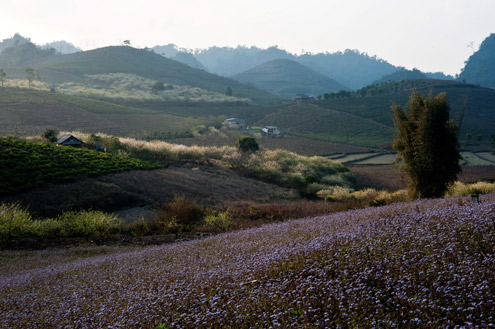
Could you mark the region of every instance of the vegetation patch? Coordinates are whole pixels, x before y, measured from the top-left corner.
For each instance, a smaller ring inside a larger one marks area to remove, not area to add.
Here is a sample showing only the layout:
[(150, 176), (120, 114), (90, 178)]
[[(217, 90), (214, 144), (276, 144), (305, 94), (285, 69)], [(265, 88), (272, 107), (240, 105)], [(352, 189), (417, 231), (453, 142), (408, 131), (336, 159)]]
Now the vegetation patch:
[(2, 183), (0, 187), (0, 194), (5, 194), (17, 192), (39, 186), (48, 181), (64, 181), (73, 180), (85, 176), (94, 176), (137, 169), (153, 169), (163, 167), (163, 165), (113, 153), (78, 148), (50, 145), (45, 143), (9, 138), (0, 138), (0, 179)]
[(259, 228), (228, 233), (197, 241), (93, 257), (88, 257), (62, 264), (58, 263), (35, 267), (26, 262), (25, 266), (32, 269), (27, 273), (19, 273), (18, 267), (8, 270), (15, 261), (4, 261), (0, 284), (0, 327), (7, 327), (101, 327), (116, 326), (152, 328), (159, 326), (175, 328), (295, 328), (342, 327), (371, 328), (490, 327), (495, 309), (492, 298), (495, 285), (492, 260), (495, 253), (495, 233), (493, 229), (495, 198), (491, 194), (483, 203), (474, 205), (468, 198), (437, 199), (358, 210), (268, 225)]
[(51, 239), (60, 240), (68, 238), (81, 238), (87, 241), (103, 242), (111, 236), (121, 230), (121, 221), (114, 215), (108, 214), (98, 211), (66, 212), (53, 219), (33, 219), (27, 211), (16, 204), (0, 204), (0, 247), (14, 247), (30, 245), (35, 245), (39, 246), (41, 241), (46, 241)]

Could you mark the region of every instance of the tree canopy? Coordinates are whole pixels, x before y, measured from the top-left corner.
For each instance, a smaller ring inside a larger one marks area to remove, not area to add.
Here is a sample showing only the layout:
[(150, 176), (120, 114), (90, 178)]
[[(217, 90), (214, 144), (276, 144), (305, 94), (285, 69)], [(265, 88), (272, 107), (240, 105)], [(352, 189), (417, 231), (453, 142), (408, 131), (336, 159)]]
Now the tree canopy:
[(6, 77), (6, 74), (4, 70), (0, 68), (0, 81), (3, 88), (4, 84), (4, 81)]
[(248, 136), (243, 136), (236, 141), (236, 146), (240, 151), (244, 153), (255, 152), (259, 150), (259, 146), (255, 139), (255, 138)]
[(458, 138), (458, 130), (454, 121), (449, 118), (450, 107), (446, 99), (446, 93), (442, 93), (435, 96), (431, 93), (425, 97), (414, 91), (407, 105), (408, 113), (405, 113), (401, 106), (393, 106), (392, 110), (394, 114), (397, 136), (394, 145), (403, 161), (403, 166), (411, 180), (410, 188), (415, 197), (422, 198), (442, 197), (448, 186), (456, 180), (457, 174), (461, 172)]

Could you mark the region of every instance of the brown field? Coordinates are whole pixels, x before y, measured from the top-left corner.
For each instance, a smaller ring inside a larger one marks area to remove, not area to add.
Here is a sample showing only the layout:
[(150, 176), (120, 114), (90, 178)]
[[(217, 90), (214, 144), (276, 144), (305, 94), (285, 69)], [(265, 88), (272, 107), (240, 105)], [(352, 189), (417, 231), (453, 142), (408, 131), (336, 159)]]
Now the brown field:
[[(364, 147), (330, 142), (300, 137), (282, 137), (278, 138), (266, 137), (260, 137), (259, 134), (254, 136), (261, 147), (272, 150), (277, 149), (283, 149), (303, 155), (327, 155), (339, 153), (354, 153), (369, 152), (370, 149)], [(179, 143), (190, 146), (194, 145), (207, 146), (219, 146), (228, 145), (233, 146), (238, 138), (244, 135), (242, 132), (235, 132), (230, 131), (228, 135), (211, 134), (200, 138), (193, 138), (177, 139), (172, 142)]]
[[(359, 185), (364, 188), (368, 187), (380, 190), (384, 189), (385, 190), (393, 191), (406, 188), (408, 183), (408, 179), (406, 174), (400, 171), (396, 165), (381, 165), (373, 166), (353, 165), (347, 167), (356, 175)], [(459, 176), (459, 180), (464, 183), (473, 183), (479, 181), (495, 181), (495, 166), (463, 166), (461, 175)]]
[[(220, 208), (227, 202), (238, 201), (265, 202), (291, 199), (291, 195), (289, 190), (254, 179), (243, 177), (230, 170), (219, 167), (201, 166), (186, 166), (149, 171), (134, 171), (123, 173), (106, 175), (95, 178), (86, 178), (72, 183), (54, 184), (49, 184), (33, 190), (0, 198), (0, 203), (18, 201), (37, 215), (50, 217), (64, 211), (90, 208), (109, 212), (113, 212), (127, 209), (128, 215), (139, 217), (146, 208), (158, 206), (172, 199), (175, 194), (182, 194), (197, 201), (202, 206)], [(128, 210), (134, 208), (143, 208), (136, 212)]]
[(72, 105), (49, 103), (42, 104), (25, 102), (27, 103), (9, 103), (11, 104), (0, 103), (0, 135), (19, 135), (23, 136), (30, 135), (38, 135), (47, 128), (55, 128), (60, 130), (83, 131), (94, 133), (99, 132), (104, 132), (117, 135), (123, 132), (122, 127), (115, 123), (105, 119), (98, 115)]

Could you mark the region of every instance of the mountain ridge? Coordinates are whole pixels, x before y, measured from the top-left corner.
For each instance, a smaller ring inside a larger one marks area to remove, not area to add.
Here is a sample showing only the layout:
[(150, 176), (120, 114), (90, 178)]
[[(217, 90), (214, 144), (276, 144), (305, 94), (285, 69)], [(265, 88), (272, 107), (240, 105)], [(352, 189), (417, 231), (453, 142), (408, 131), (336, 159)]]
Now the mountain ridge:
[(287, 59), (277, 59), (265, 63), (231, 77), (243, 83), (250, 83), (260, 89), (283, 96), (292, 97), (299, 93), (315, 96), (330, 91), (349, 90), (349, 88), (293, 60)]

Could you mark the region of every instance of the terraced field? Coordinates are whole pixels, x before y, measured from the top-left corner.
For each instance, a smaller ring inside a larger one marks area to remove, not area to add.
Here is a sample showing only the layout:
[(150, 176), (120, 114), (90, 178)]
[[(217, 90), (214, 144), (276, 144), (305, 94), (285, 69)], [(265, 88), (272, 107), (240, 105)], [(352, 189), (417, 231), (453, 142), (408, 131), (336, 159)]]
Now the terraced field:
[(70, 147), (50, 145), (42, 143), (8, 138), (0, 138), (0, 182), (0, 195), (16, 192), (39, 186), (46, 182), (53, 181), (67, 181), (86, 176), (95, 176), (110, 173), (128, 171), (134, 169), (154, 169), (164, 167), (160, 164), (141, 160), (120, 155)]

